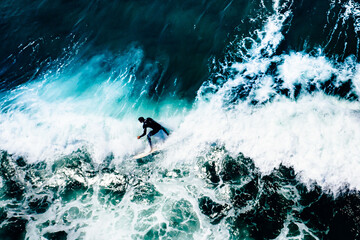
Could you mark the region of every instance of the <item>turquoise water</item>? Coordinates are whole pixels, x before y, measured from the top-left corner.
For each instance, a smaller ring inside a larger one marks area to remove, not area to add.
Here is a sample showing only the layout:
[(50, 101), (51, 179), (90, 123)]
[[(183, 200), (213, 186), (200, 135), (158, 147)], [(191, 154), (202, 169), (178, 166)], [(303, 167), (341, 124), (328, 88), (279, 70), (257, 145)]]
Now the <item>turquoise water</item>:
[[(78, 1), (3, 1), (0, 5), (0, 38), (3, 43), (0, 47), (0, 239), (357, 239), (359, 234), (359, 149), (360, 137), (359, 116), (360, 73), (359, 54), (360, 4), (355, 1), (264, 1)], [(171, 134), (164, 143), (165, 134), (153, 136), (161, 151), (134, 161), (133, 155), (149, 150), (146, 141), (135, 138), (143, 131), (138, 116), (151, 117), (170, 130)]]

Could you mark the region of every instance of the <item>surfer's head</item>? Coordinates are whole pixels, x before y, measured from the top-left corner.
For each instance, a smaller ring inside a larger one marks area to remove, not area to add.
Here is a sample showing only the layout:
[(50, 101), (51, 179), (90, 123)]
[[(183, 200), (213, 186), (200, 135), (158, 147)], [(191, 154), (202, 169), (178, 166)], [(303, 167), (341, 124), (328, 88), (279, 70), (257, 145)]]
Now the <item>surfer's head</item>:
[(139, 117), (138, 120), (140, 123), (143, 123), (145, 119), (143, 117)]

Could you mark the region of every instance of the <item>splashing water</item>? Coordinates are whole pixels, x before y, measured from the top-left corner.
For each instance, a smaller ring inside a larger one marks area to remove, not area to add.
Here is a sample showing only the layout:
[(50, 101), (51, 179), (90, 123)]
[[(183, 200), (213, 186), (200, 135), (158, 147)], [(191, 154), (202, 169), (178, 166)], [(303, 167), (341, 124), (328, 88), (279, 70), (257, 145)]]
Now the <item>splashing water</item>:
[[(326, 51), (334, 39), (334, 33), (319, 47), (308, 52), (306, 43), (303, 50), (284, 48), (283, 44), (290, 39), (297, 21), (298, 11), (307, 4), (290, 1), (258, 1), (250, 4), (249, 29), (230, 40), (229, 50), (222, 59), (213, 59), (215, 72), (199, 88), (195, 99), (188, 100), (182, 97), (178, 84), (180, 77), (167, 77), (169, 67), (164, 67), (163, 62), (148, 58), (146, 45), (132, 45), (120, 53), (108, 51), (96, 52), (84, 58), (83, 48), (77, 49), (77, 57), (67, 56), (56, 61), (46, 61), (50, 67), (39, 70), (29, 81), (1, 92), (0, 137), (1, 160), (0, 171), (0, 235), (2, 239), (183, 239), (315, 239), (355, 239), (360, 233), (358, 215), (360, 181), (356, 178), (360, 168), (358, 160), (360, 139), (359, 116), (359, 66), (356, 53), (331, 58)], [(138, 141), (136, 137), (142, 129), (136, 118), (140, 116), (152, 116), (172, 132), (160, 151), (140, 160), (133, 160), (131, 156), (146, 149), (146, 142)], [(219, 3), (211, 1), (199, 15), (194, 30), (202, 25), (202, 19), (213, 19), (211, 10)], [(347, 1), (342, 4), (344, 25), (351, 15), (356, 16), (356, 2)], [(170, 23), (161, 30), (163, 39), (172, 25), (180, 27), (178, 15), (171, 11)], [(235, 1), (226, 2), (220, 15), (223, 20), (236, 8)], [(340, 3), (330, 2), (324, 16), (330, 18)], [(193, 13), (183, 5), (181, 11), (191, 17)], [(165, 90), (165, 86), (174, 86)]]

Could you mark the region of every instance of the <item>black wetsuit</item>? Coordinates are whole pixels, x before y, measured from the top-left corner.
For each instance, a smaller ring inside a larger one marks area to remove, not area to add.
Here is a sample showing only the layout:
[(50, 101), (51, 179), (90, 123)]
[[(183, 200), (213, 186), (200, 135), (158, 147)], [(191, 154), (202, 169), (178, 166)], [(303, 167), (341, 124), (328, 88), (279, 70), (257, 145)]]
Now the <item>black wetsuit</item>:
[(152, 128), (152, 129), (147, 136), (147, 138), (151, 148), (152, 148), (151, 136), (155, 135), (157, 133), (161, 130), (163, 130), (168, 136), (169, 134), (164, 127), (163, 127), (158, 123), (151, 118), (146, 118), (143, 123), (143, 127), (144, 131), (142, 135), (139, 137), (142, 137), (146, 135), (147, 128)]

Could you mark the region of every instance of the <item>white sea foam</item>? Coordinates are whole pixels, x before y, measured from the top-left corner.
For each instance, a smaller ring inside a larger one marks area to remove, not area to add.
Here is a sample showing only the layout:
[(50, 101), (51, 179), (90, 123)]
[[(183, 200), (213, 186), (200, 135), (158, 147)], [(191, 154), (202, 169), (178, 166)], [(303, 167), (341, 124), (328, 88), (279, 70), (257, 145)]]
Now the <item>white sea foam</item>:
[[(357, 102), (342, 101), (334, 97), (330, 97), (320, 93), (306, 96), (296, 101), (281, 97), (273, 102), (258, 108), (250, 109), (247, 103), (239, 104), (233, 111), (225, 111), (219, 110), (219, 102), (214, 102), (201, 105), (188, 116), (180, 127), (179, 132), (185, 132), (189, 129), (196, 129), (190, 138), (188, 135), (185, 139), (192, 139), (187, 147), (183, 146), (186, 150), (179, 150), (172, 158), (180, 158), (182, 151), (189, 153), (195, 152), (205, 143), (218, 143), (223, 144), (235, 155), (240, 152), (253, 159), (263, 173), (269, 173), (281, 164), (293, 167), (302, 179), (309, 184), (314, 181), (324, 187), (335, 191), (347, 184), (356, 189), (360, 189), (360, 182), (356, 174), (360, 169), (360, 164), (357, 158), (360, 153), (358, 146), (360, 144), (359, 107)], [(182, 160), (187, 158), (183, 155)]]

